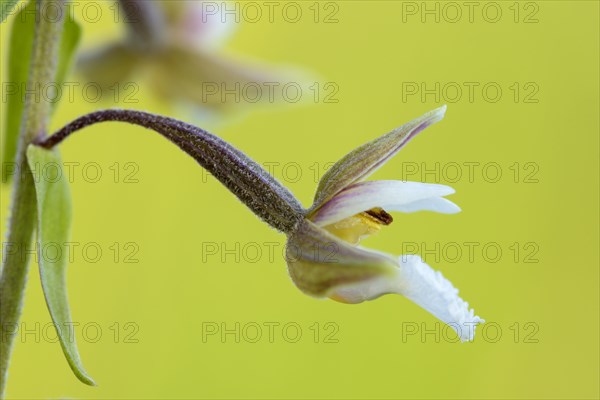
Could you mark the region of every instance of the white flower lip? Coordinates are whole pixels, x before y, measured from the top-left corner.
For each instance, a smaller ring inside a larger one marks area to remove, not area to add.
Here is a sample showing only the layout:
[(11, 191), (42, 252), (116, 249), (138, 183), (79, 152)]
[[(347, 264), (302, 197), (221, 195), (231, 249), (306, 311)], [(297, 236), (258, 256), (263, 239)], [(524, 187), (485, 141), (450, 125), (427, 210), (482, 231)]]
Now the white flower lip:
[(418, 256), (414, 255), (405, 255), (400, 257), (400, 270), (395, 282), (398, 288), (398, 292), (417, 304), (453, 328), (457, 333), (462, 341), (469, 341), (473, 340), (476, 325), (485, 321), (479, 317), (474, 315), (474, 310), (469, 308), (469, 304), (458, 296), (459, 290), (453, 286), (451, 282), (444, 277), (440, 271), (435, 271)]
[(455, 193), (453, 188), (444, 185), (415, 182), (407, 182), (390, 180), (386, 181), (381, 180), (357, 183), (346, 188), (324, 204), (311, 215), (310, 219), (319, 226), (325, 226), (364, 211), (377, 207), (390, 211), (413, 212), (426, 210), (449, 214), (459, 212), (460, 208), (450, 201), (441, 197)]
[(469, 308), (469, 304), (458, 296), (459, 291), (439, 271), (435, 271), (418, 256), (414, 255), (405, 255), (399, 257), (398, 271), (394, 277), (380, 277), (360, 283), (339, 288), (336, 292), (336, 296), (350, 303), (356, 303), (377, 298), (385, 294), (393, 293), (403, 295), (451, 327), (457, 334), (462, 342), (473, 340), (476, 325), (486, 321), (474, 315), (474, 310)]

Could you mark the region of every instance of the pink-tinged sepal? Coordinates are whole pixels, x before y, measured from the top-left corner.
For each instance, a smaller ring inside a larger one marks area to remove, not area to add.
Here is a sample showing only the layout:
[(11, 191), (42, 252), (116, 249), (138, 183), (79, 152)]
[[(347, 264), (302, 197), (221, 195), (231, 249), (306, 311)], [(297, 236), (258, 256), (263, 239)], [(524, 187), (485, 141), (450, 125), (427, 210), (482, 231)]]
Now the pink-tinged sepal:
[(376, 139), (357, 148), (345, 156), (329, 169), (319, 183), (312, 208), (317, 208), (323, 203), (345, 188), (354, 183), (365, 179), (373, 173), (390, 159), (409, 141), (425, 128), (439, 121), (444, 117), (446, 106), (442, 106), (425, 114), (418, 118)]

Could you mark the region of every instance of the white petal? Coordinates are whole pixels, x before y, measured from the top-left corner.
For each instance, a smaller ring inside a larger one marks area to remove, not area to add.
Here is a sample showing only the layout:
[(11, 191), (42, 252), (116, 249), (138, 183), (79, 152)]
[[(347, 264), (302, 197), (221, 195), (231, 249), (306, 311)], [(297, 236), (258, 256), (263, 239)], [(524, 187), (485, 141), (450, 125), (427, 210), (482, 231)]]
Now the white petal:
[(410, 212), (420, 209), (438, 209), (449, 210), (449, 206), (436, 201), (414, 204), (411, 209), (410, 204), (428, 199), (437, 198), (454, 193), (454, 189), (445, 185), (387, 180), (388, 181), (373, 181), (357, 183), (348, 187), (336, 195), (317, 210), (309, 217), (316, 225), (323, 226), (331, 224), (361, 212), (377, 207), (387, 209), (403, 211), (403, 206)]
[(197, 46), (205, 48), (216, 49), (222, 47), (225, 42), (239, 29), (239, 23), (235, 22), (235, 18), (226, 18), (224, 22), (219, 13), (206, 15), (200, 11), (199, 15), (188, 17), (185, 22), (186, 34), (192, 44), (195, 40)]
[(445, 214), (453, 214), (461, 211), (460, 207), (451, 201), (441, 197), (433, 197), (427, 199), (419, 200), (411, 203), (400, 205), (394, 205), (386, 207), (386, 211), (397, 211), (409, 213), (420, 211), (432, 211)]
[(485, 321), (479, 317), (474, 315), (473, 309), (469, 309), (469, 304), (458, 296), (458, 290), (438, 271), (432, 270), (418, 255), (405, 255), (400, 257), (400, 261), (397, 275), (393, 278), (379, 277), (359, 284), (346, 286), (337, 290), (334, 297), (350, 303), (355, 303), (376, 298), (384, 294), (394, 293), (403, 295), (432, 314), (455, 330), (462, 341), (468, 341), (473, 340), (476, 325)]
[(172, 40), (187, 43), (194, 46), (206, 49), (215, 49), (221, 47), (227, 39), (229, 39), (237, 29), (239, 25), (236, 21), (235, 15), (230, 15), (224, 18), (223, 11), (224, 7), (226, 7), (224, 3), (213, 3), (190, 1), (179, 1), (167, 0), (160, 2), (174, 37)]

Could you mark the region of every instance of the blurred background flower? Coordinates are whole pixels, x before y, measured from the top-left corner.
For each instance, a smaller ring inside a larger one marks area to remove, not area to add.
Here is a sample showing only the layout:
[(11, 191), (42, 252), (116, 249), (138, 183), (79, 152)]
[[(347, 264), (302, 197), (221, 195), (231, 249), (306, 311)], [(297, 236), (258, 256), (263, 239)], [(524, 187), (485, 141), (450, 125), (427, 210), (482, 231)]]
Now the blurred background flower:
[(236, 57), (224, 54), (219, 50), (227, 38), (233, 34), (239, 25), (234, 18), (225, 18), (214, 3), (198, 1), (163, 1), (119, 0), (122, 12), (120, 20), (127, 28), (125, 37), (119, 41), (110, 43), (83, 53), (78, 62), (77, 69), (87, 81), (96, 83), (104, 90), (132, 80), (146, 82), (154, 94), (175, 105), (190, 109), (195, 113), (221, 113), (249, 105), (282, 102), (285, 92), (273, 89), (290, 83), (299, 87), (310, 85), (308, 74), (296, 68), (274, 66), (244, 57)]

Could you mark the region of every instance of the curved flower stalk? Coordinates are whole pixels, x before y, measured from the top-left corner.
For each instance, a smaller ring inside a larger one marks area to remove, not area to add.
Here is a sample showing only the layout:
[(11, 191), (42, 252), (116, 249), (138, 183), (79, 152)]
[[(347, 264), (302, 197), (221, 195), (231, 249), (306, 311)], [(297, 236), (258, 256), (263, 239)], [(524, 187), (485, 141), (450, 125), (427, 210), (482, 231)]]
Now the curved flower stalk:
[(307, 81), (304, 73), (279, 68), (223, 55), (218, 49), (237, 27), (236, 22), (222, 22), (221, 16), (199, 1), (173, 0), (152, 1), (138, 0), (120, 0), (127, 29), (126, 39), (83, 54), (78, 63), (78, 69), (88, 81), (93, 81), (110, 93), (109, 89), (115, 85), (123, 85), (134, 76), (142, 81), (160, 97), (170, 102), (196, 110), (221, 112), (245, 105), (264, 102), (276, 102), (282, 100), (281, 91), (271, 88), (292, 82), (302, 85)]
[(303, 213), (302, 206), (291, 193), (263, 168), (240, 151), (218, 137), (190, 124), (171, 118), (134, 110), (106, 110), (91, 113), (76, 119), (56, 133), (36, 143), (40, 147), (51, 149), (73, 133), (87, 126), (106, 121), (120, 121), (146, 127), (159, 133), (192, 157), (233, 193), (258, 216), (273, 227), (282, 232), (290, 232), (298, 223)]
[(159, 133), (174, 143), (210, 172), (257, 215), (276, 229), (288, 235), (286, 257), (290, 276), (300, 290), (313, 297), (327, 297), (345, 303), (356, 303), (374, 299), (385, 294), (400, 294), (411, 300), (454, 328), (462, 341), (473, 340), (476, 324), (483, 322), (458, 295), (458, 290), (438, 272), (434, 271), (419, 257), (414, 255), (397, 257), (358, 246), (360, 239), (376, 232), (394, 220), (388, 211), (410, 212), (429, 211), (450, 214), (460, 211), (459, 207), (444, 197), (453, 193), (453, 189), (444, 185), (395, 181), (363, 181), (392, 157), (419, 132), (444, 117), (445, 106), (432, 111), (353, 151), (336, 163), (321, 180), (312, 206), (305, 210), (291, 193), (256, 163), (223, 140), (203, 130), (178, 120), (137, 111), (117, 110), (99, 111), (77, 119), (37, 145), (48, 149), (54, 147), (75, 131), (102, 121), (122, 121), (146, 127)]

